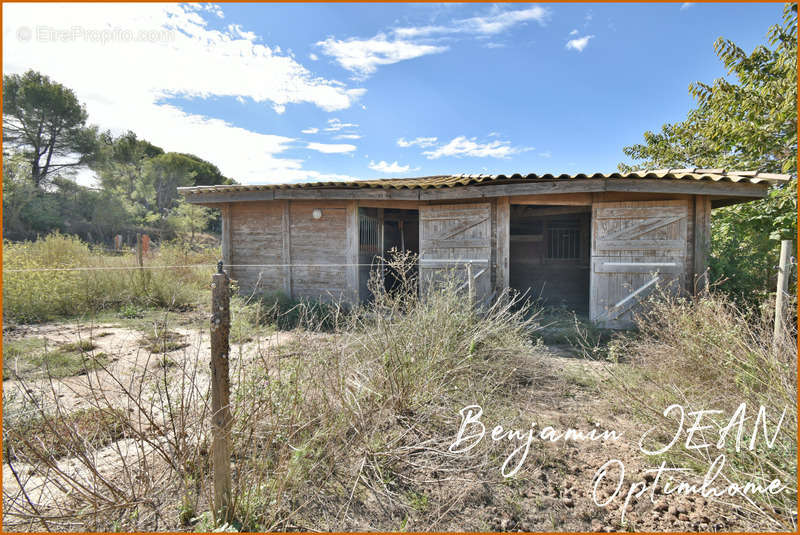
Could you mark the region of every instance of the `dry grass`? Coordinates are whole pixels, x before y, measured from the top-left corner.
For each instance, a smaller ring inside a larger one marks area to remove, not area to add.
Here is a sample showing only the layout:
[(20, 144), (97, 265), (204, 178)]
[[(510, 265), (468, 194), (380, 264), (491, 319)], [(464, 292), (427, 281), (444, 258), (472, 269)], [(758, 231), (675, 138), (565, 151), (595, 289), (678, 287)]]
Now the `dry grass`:
[[(796, 482), (797, 478), (797, 348), (796, 317), (787, 318), (787, 328), (773, 345), (773, 324), (769, 313), (742, 309), (722, 295), (706, 294), (694, 300), (664, 295), (652, 298), (648, 309), (637, 318), (637, 332), (618, 335), (605, 349), (587, 344), (587, 353), (593, 356), (600, 354), (623, 365), (608, 368), (614, 380), (609, 395), (629, 406), (635, 417), (658, 430), (657, 446), (647, 446), (654, 450), (669, 443), (675, 435), (677, 410), (665, 418), (664, 409), (673, 404), (681, 404), (687, 417), (678, 444), (653, 460), (656, 466), (663, 460), (672, 466), (693, 468), (704, 475), (718, 454), (725, 454), (725, 467), (716, 481), (718, 488), (733, 482), (740, 485), (750, 482), (766, 485), (776, 477), (789, 486), (788, 491), (778, 494), (750, 495), (750, 499), (738, 498), (733, 510), (745, 517), (754, 530), (797, 530)], [(728, 434), (721, 448), (715, 447), (721, 430), (743, 402), (746, 406), (746, 420), (740, 448), (736, 448), (736, 430)], [(685, 447), (686, 431), (694, 421), (691, 411), (720, 410), (720, 414), (704, 414), (701, 425), (710, 425), (693, 437), (692, 444), (711, 443), (711, 448), (692, 449)], [(762, 405), (766, 412), (770, 440), (777, 429), (774, 446), (766, 445), (761, 424), (754, 430), (757, 414)], [(753, 451), (748, 446), (753, 433), (759, 435)]]
[[(232, 442), (234, 479), (232, 528), (251, 531), (313, 529), (435, 529), (457, 513), (468, 483), (496, 470), (498, 463), (486, 446), (457, 457), (447, 452), (449, 436), (442, 428), (456, 429), (457, 407), (479, 402), (489, 418), (508, 410), (504, 399), (529, 382), (536, 369), (519, 370), (520, 356), (530, 352), (531, 332), (536, 329), (535, 314), (506, 297), (480, 313), (467, 308), (455, 281), (445, 281), (444, 287), (420, 300), (410, 266), (414, 260), (405, 256), (393, 263), (397, 271), (405, 274), (402, 285), (389, 295), (376, 283), (374, 304), (345, 314), (338, 307), (310, 312), (295, 332), (292, 346), (275, 347), (266, 340), (251, 341), (252, 352), (232, 351)], [(6, 414), (5, 438), (22, 434), (33, 419), (45, 429), (59, 429), (42, 440), (17, 441), (6, 459), (22, 489), (4, 494), (4, 523), (8, 530), (153, 530), (189, 527), (203, 531), (219, 527), (211, 512), (207, 364), (201, 353), (186, 347), (187, 357), (168, 366), (153, 365), (161, 356), (150, 353), (131, 377), (120, 376), (109, 368), (105, 385), (89, 373), (79, 404), (111, 420), (103, 426), (114, 430), (114, 441), (76, 439), (86, 433), (84, 420), (76, 420), (57, 395), (56, 378), (37, 386), (21, 381), (19, 415)], [(370, 516), (383, 518), (378, 526), (363, 525)], [(325, 326), (326, 333), (308, 326)]]
[[(4, 322), (35, 323), (62, 317), (91, 316), (106, 310), (126, 311), (150, 307), (178, 309), (194, 305), (207, 285), (208, 274), (219, 255), (218, 250), (211, 248), (200, 251), (193, 251), (184, 247), (164, 244), (152, 255), (145, 258), (145, 266), (152, 269), (139, 270), (135, 255), (111, 255), (95, 250), (88, 244), (75, 237), (55, 233), (34, 242), (3, 242), (3, 310)], [(202, 267), (182, 267), (163, 269), (158, 266), (195, 266)], [(56, 267), (63, 271), (45, 271)]]

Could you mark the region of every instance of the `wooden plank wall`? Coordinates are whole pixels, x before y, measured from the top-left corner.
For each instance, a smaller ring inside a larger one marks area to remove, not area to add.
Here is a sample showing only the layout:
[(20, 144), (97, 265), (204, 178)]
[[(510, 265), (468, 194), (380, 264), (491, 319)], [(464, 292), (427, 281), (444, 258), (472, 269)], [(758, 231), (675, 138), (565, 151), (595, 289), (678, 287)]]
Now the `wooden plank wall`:
[[(231, 271), (232, 277), (238, 281), (242, 293), (259, 292), (283, 292), (295, 298), (303, 297), (328, 299), (351, 296), (351, 288), (357, 288), (357, 266), (342, 266), (357, 261), (351, 258), (358, 245), (357, 209), (353, 201), (309, 201), (273, 201), (233, 203), (223, 211), (223, 253), (225, 264), (234, 266)], [(314, 220), (311, 213), (316, 207), (322, 210), (322, 218)]]
[(227, 253), (230, 259), (225, 263), (233, 266), (231, 276), (239, 282), (242, 293), (254, 291), (268, 291), (272, 292), (284, 289), (285, 271), (279, 267), (244, 267), (242, 265), (285, 264), (283, 244), (283, 226), (284, 208), (282, 202), (267, 202), (236, 203), (230, 204), (230, 225), (224, 232), (231, 238)]
[[(655, 289), (654, 282), (664, 286), (669, 281), (677, 281), (683, 289), (689, 289), (693, 265), (689, 253), (693, 254), (694, 199), (600, 202), (594, 204), (592, 216), (592, 263), (590, 309), (590, 317), (605, 327), (625, 327), (631, 324), (631, 312), (635, 304)], [(661, 264), (658, 277), (654, 277), (652, 265)]]
[[(358, 266), (345, 264), (358, 264), (358, 204), (364, 204), (413, 209), (430, 203), (386, 201), (372, 202), (324, 200), (304, 201), (277, 200), (269, 201), (230, 203), (222, 206), (223, 261), (228, 265), (294, 264), (294, 267), (232, 267), (232, 276), (239, 281), (242, 291), (281, 291), (294, 297), (342, 296), (347, 299), (357, 299), (359, 280)], [(687, 225), (686, 276), (687, 290), (694, 291), (695, 277), (706, 270), (710, 235), (710, 202), (707, 196), (672, 195), (637, 193), (582, 193), (565, 195), (501, 197), (490, 204), (492, 287), (499, 292), (510, 285), (509, 245), (510, 203), (527, 204), (589, 205), (597, 201), (677, 199), (690, 199)], [(314, 208), (322, 209), (323, 217), (315, 221), (311, 215)], [(303, 264), (327, 264), (331, 266), (307, 266)]]
[[(351, 290), (350, 283), (357, 289), (357, 282), (351, 280), (356, 267), (343, 265), (358, 262), (352, 258), (353, 244), (353, 232), (355, 232), (355, 246), (357, 254), (357, 211), (353, 217), (354, 202), (342, 201), (292, 201), (289, 208), (293, 297), (298, 298), (304, 297), (325, 300), (332, 300), (349, 297)], [(312, 217), (312, 213), (315, 208), (322, 210), (322, 216), (319, 220)], [(355, 219), (355, 231), (350, 229)]]

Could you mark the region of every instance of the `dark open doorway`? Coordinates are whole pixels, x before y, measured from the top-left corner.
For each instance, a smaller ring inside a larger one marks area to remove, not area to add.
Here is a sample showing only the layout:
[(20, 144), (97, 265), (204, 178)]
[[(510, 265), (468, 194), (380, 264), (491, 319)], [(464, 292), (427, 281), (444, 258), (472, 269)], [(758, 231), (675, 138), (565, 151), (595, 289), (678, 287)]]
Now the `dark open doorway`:
[(381, 277), (384, 287), (389, 291), (397, 285), (397, 278), (392, 269), (380, 262), (381, 258), (386, 258), (394, 248), (399, 252), (409, 252), (419, 255), (419, 210), (380, 208), (370, 208), (360, 207), (359, 214), (359, 297), (362, 302), (367, 301), (372, 297), (368, 286), (371, 273), (376, 270)]
[[(408, 252), (419, 255), (419, 210), (384, 209), (384, 237), (383, 242), (384, 258), (388, 257), (390, 251), (395, 250), (401, 253)], [(387, 291), (394, 289), (399, 283), (392, 267), (388, 266), (384, 270), (384, 284)]]
[(540, 299), (542, 305), (549, 307), (563, 306), (581, 314), (588, 314), (589, 304), (591, 206), (546, 206), (512, 205), (510, 223), (510, 287), (528, 294), (532, 299)]

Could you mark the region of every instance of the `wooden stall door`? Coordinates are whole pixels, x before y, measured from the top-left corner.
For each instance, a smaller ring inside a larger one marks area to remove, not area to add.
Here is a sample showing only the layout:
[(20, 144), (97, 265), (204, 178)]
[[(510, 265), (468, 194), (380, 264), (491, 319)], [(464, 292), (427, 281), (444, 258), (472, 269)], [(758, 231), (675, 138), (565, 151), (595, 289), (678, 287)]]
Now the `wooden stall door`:
[(592, 262), (590, 312), (591, 319), (601, 327), (622, 328), (632, 326), (632, 314), (640, 302), (659, 287), (675, 292), (684, 287), (687, 262), (687, 232), (689, 208), (687, 199), (664, 201), (599, 202), (593, 205), (592, 229)]
[(489, 301), (491, 289), (491, 207), (489, 203), (471, 204), (437, 205), (421, 206), (419, 210), (420, 220), (419, 236), (420, 240), (420, 282), (423, 293), (429, 289), (431, 284), (439, 283), (450, 273), (459, 280), (465, 295), (467, 295), (466, 264), (471, 262), (477, 304)]

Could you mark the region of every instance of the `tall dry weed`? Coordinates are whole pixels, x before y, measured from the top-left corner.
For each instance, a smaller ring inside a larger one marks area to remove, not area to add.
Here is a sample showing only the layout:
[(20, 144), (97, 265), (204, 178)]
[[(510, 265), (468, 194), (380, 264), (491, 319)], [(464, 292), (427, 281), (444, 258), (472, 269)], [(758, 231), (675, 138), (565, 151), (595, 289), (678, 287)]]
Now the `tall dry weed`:
[[(773, 322), (767, 306), (760, 311), (745, 310), (722, 294), (707, 293), (693, 300), (664, 294), (653, 298), (636, 320), (637, 331), (617, 335), (604, 352), (609, 358), (620, 363), (620, 367), (610, 368), (613, 388), (609, 393), (621, 405), (631, 407), (637, 419), (660, 430), (660, 446), (670, 443), (676, 428), (675, 411), (665, 418), (664, 409), (673, 404), (680, 404), (687, 415), (680, 441), (660, 458), (674, 466), (695, 468), (699, 474), (704, 474), (718, 454), (725, 454), (725, 466), (715, 484), (724, 487), (731, 482), (742, 486), (749, 482), (765, 486), (777, 478), (788, 486), (788, 491), (777, 494), (751, 494), (746, 498), (738, 496), (735, 511), (750, 520), (754, 530), (796, 529), (797, 509), (795, 484), (797, 476), (797, 334), (793, 311), (785, 322), (786, 328), (773, 341)], [(709, 443), (712, 447), (696, 449), (685, 447), (686, 429), (695, 422), (690, 413), (703, 410), (722, 411), (704, 415), (701, 424), (711, 427), (698, 431), (691, 444)], [(720, 448), (716, 447), (720, 433), (743, 403), (747, 407), (742, 436), (737, 439), (738, 426), (728, 434)], [(761, 406), (768, 420), (755, 426)], [(750, 450), (750, 439), (756, 434), (756, 446)], [(775, 434), (775, 442), (771, 446), (764, 442)]]
[[(249, 531), (315, 529), (363, 529), (384, 527), (363, 525), (367, 509), (410, 529), (435, 529), (464, 497), (465, 483), (490, 472), (488, 448), (476, 448), (470, 455), (452, 456), (447, 449), (461, 406), (478, 402), (489, 412), (503, 410), (498, 392), (518, 386), (517, 373), (532, 374), (531, 362), (519, 360), (530, 348), (531, 332), (536, 329), (535, 314), (508, 295), (478, 311), (469, 307), (460, 282), (444, 280), (440, 289), (419, 296), (413, 257), (404, 255), (387, 261), (403, 282), (388, 292), (377, 275), (373, 279), (373, 303), (346, 312), (335, 304), (322, 311), (294, 311), (305, 320), (279, 346), (274, 336), (256, 339), (231, 351), (232, 409), (233, 524), (219, 527), (210, 504), (211, 491), (207, 353), (200, 345), (185, 349), (182, 357), (143, 353), (130, 376), (105, 365), (77, 381), (68, 381), (80, 405), (103, 413), (123, 435), (112, 444), (81, 440), (78, 427), (48, 437), (58, 442), (59, 457), (34, 439), (25, 441), (7, 458), (21, 484), (19, 492), (4, 496), (6, 525), (17, 529), (80, 530), (236, 529)], [(58, 394), (66, 383), (51, 378), (40, 386), (20, 382), (18, 411), (27, 411), (60, 430), (74, 406), (65, 404)], [(438, 509), (420, 513), (428, 499), (421, 495), (420, 482), (437, 494)]]

